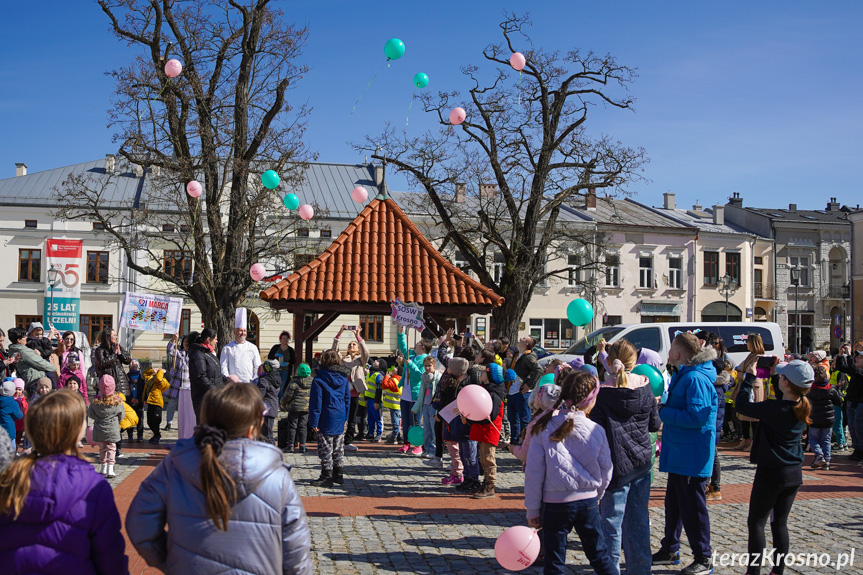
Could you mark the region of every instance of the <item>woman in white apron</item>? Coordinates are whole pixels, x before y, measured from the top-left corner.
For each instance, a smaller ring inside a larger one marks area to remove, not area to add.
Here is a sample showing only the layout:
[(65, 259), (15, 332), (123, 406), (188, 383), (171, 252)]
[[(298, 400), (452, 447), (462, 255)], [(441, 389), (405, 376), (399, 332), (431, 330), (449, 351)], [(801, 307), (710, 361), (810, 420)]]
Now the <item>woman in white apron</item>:
[(177, 349), (172, 362), (175, 381), (180, 382), (179, 389), (177, 413), (178, 419), (178, 440), (192, 437), (196, 423), (196, 419), (191, 400), (188, 354), (189, 344), (198, 337), (198, 332), (193, 332), (183, 338)]

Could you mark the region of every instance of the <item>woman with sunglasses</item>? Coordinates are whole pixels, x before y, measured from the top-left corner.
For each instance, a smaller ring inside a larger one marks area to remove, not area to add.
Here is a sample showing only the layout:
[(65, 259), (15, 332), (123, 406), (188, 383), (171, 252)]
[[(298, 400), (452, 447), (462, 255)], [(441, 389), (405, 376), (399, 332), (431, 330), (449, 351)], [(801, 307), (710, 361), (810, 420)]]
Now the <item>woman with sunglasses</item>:
[[(65, 331), (56, 351), (60, 354), (60, 363), (61, 369), (69, 364), (68, 357), (70, 354), (78, 357), (78, 365), (77, 370), (73, 372), (79, 379), (85, 388), (86, 377), (84, 372), (85, 360), (85, 356), (83, 352), (77, 345), (76, 336), (73, 331)], [(84, 397), (87, 398), (87, 393), (84, 391)]]

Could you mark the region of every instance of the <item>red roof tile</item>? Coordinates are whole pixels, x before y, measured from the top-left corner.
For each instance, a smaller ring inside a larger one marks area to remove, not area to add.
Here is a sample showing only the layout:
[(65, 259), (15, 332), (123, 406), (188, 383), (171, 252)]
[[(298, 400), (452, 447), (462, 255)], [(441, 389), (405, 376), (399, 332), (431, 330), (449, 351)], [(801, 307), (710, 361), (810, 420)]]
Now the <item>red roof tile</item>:
[(391, 199), (376, 199), (368, 205), (323, 254), (296, 272), (260, 293), (260, 298), (271, 303), (308, 302), (326, 302), (387, 304), (395, 299), (427, 305), (497, 307), (505, 299), (478, 282), (446, 260)]

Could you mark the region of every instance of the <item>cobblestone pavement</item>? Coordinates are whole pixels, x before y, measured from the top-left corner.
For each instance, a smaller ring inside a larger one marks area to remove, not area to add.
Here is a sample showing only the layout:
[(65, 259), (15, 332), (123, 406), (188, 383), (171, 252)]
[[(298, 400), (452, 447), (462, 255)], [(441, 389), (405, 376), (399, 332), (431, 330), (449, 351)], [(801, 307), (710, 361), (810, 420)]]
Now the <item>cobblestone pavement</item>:
[[(523, 504), (523, 476), (520, 463), (508, 453), (499, 454), (497, 497), (478, 501), (456, 493), (439, 482), (448, 470), (429, 467), (420, 458), (396, 454), (397, 445), (358, 443), (359, 451), (347, 455), (345, 485), (328, 490), (308, 484), (320, 474), (319, 462), (311, 443), (307, 454), (285, 454), (309, 516), (316, 572), (325, 575), (419, 573), (424, 574), (505, 573), (494, 558), (494, 541), (506, 527), (525, 523)], [(830, 472), (810, 472), (811, 455), (807, 456), (803, 484), (790, 518), (791, 552), (847, 553), (856, 548), (853, 566), (844, 567), (841, 573), (863, 573), (863, 466), (844, 463), (842, 455), (836, 455)], [(710, 503), (712, 543), (715, 553), (744, 553), (747, 539), (746, 518), (754, 468), (743, 453), (721, 448), (723, 501)], [(175, 432), (166, 432), (159, 447), (144, 443), (125, 444), (126, 455), (116, 467), (117, 477), (111, 481), (122, 516), (125, 512), (139, 484), (172, 446)], [(651, 496), (652, 545), (655, 551), (662, 536), (665, 474), (657, 473)], [(573, 533), (566, 562), (570, 573), (592, 573)], [(684, 536), (681, 566), (654, 569), (653, 573), (673, 574), (692, 560)], [(797, 567), (785, 569), (789, 574), (836, 573), (833, 567)], [(133, 573), (154, 573), (128, 546)], [(716, 573), (743, 573), (743, 568), (717, 566)], [(543, 571), (537, 566), (523, 572), (535, 575)]]

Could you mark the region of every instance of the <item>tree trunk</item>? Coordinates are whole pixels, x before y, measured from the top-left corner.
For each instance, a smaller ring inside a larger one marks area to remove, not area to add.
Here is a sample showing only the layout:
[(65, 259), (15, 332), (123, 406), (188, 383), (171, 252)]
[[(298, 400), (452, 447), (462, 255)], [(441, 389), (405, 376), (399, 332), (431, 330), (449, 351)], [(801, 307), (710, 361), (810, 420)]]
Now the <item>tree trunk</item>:
[(216, 350), (217, 356), (220, 352), (222, 347), (234, 339), (233, 331), (235, 323), (235, 314), (236, 306), (232, 305), (228, 305), (218, 308), (207, 305), (202, 302), (198, 306), (202, 314), (202, 321), (205, 326), (216, 331), (218, 339)]
[(492, 315), (495, 329), (492, 337), (497, 338), (505, 336), (509, 338), (513, 345), (518, 339), (519, 326), (529, 304), (531, 294), (528, 285), (518, 285), (527, 282), (520, 282), (516, 279), (505, 276), (501, 279), (501, 295), (506, 298), (502, 306), (492, 309)]

